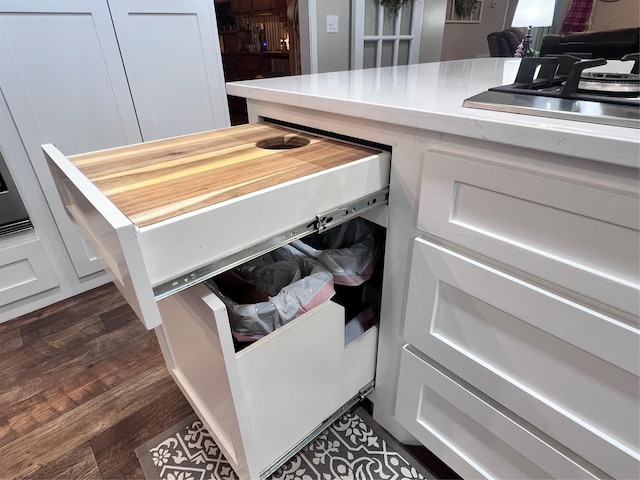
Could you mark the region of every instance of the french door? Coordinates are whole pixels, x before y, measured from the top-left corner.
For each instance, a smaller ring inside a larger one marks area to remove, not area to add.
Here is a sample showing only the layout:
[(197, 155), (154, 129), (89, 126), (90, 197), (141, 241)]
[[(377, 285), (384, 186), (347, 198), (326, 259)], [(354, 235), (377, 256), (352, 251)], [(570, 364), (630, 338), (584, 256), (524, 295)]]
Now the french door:
[(358, 69), (411, 64), (418, 62), (423, 13), (424, 0), (409, 0), (395, 12), (381, 5), (379, 0), (352, 0), (353, 33), (352, 69)]

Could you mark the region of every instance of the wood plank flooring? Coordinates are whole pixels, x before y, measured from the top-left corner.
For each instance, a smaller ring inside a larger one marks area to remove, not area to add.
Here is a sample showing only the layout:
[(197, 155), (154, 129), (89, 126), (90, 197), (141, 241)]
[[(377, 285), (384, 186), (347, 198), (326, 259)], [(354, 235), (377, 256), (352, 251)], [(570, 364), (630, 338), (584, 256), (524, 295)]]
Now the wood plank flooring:
[[(104, 479), (145, 478), (133, 450), (194, 412), (168, 373), (154, 333), (146, 330), (114, 286), (109, 284), (0, 325), (0, 479), (26, 478), (31, 479)], [(456, 475), (422, 447), (412, 449), (413, 453), (440, 478), (451, 478)]]
[(0, 325), (0, 478), (74, 478), (145, 478), (134, 452), (136, 447), (167, 429), (193, 412), (167, 371), (154, 333), (146, 330), (113, 285), (109, 284), (9, 322)]

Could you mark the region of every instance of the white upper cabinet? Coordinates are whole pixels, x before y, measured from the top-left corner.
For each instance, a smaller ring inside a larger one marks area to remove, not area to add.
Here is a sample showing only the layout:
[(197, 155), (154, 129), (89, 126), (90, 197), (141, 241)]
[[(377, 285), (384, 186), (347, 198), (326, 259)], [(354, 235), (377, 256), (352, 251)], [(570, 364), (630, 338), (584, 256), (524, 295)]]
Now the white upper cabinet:
[(230, 125), (214, 11), (212, 2), (197, 0), (179, 0), (160, 2), (156, 0), (108, 0), (112, 17), (144, 141), (152, 140), (226, 127)]
[(103, 269), (101, 264), (67, 217), (44, 159), (40, 145), (50, 142), (70, 154), (140, 142), (141, 136), (106, 2), (98, 0), (79, 1), (53, 1), (0, 1), (0, 84), (17, 127), (77, 274), (81, 278)]
[(0, 80), (12, 113), (28, 149), (31, 159), (44, 157), (39, 147), (42, 143), (53, 142), (62, 150), (71, 154), (137, 142), (141, 140), (135, 113), (106, 2), (99, 0), (77, 1), (0, 1), (1, 52), (2, 64)]
[(103, 266), (66, 215), (40, 148), (41, 144), (52, 143), (62, 152), (69, 155), (228, 126), (229, 120), (212, 2), (204, 0), (167, 1), (151, 0), (126, 1), (114, 0), (61, 0), (56, 2), (39, 0), (0, 0), (0, 85), (29, 157), (48, 202), (78, 277), (82, 278), (100, 271)]

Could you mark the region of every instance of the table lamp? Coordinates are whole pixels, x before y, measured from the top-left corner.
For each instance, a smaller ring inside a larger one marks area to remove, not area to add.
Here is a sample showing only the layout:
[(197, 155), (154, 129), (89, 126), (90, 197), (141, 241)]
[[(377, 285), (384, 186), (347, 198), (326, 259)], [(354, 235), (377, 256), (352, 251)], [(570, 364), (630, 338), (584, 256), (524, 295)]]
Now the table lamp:
[(555, 5), (555, 0), (518, 0), (513, 20), (511, 26), (514, 27), (527, 27), (527, 32), (523, 42), (523, 46), (521, 56), (534, 56), (531, 50), (531, 32), (533, 27), (548, 27), (552, 25)]

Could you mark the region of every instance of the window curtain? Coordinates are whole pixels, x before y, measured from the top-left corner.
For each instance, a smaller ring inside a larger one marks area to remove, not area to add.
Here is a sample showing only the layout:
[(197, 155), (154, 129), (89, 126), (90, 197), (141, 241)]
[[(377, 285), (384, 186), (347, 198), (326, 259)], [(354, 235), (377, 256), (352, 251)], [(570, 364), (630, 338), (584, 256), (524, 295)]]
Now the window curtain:
[(595, 0), (574, 0), (572, 1), (562, 25), (561, 33), (582, 32), (586, 30), (590, 22), (593, 5)]

